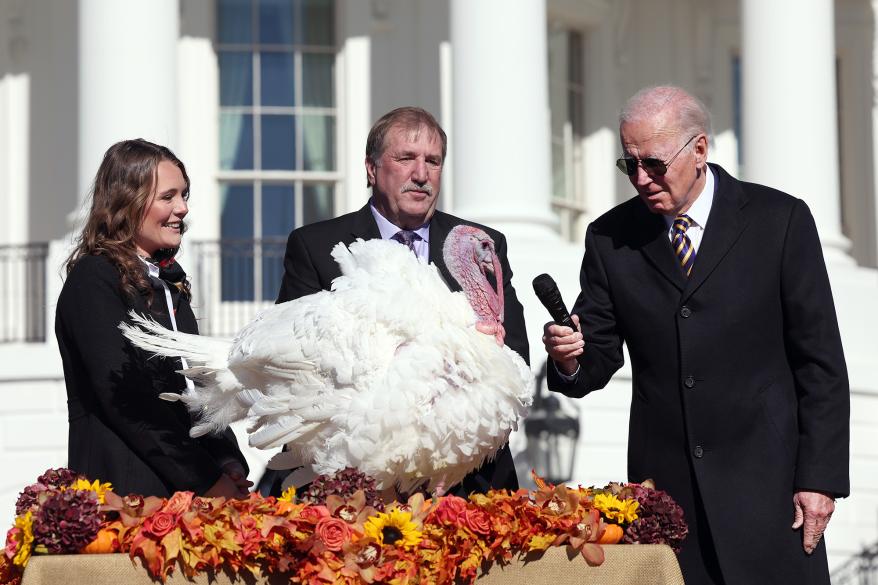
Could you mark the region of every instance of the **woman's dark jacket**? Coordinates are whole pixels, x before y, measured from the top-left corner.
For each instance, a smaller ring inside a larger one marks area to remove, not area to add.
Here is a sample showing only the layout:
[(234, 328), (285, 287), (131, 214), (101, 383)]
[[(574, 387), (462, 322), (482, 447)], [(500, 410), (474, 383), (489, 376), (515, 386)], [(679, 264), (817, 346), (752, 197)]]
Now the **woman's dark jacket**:
[[(220, 478), (223, 464), (235, 459), (247, 467), (233, 434), (228, 428), (223, 436), (189, 438), (190, 418), (182, 402), (166, 402), (158, 397), (161, 392), (181, 392), (185, 387), (185, 378), (175, 371), (181, 368), (180, 360), (152, 357), (131, 345), (118, 328), (120, 321), (130, 322), (128, 312), (132, 309), (171, 328), (163, 287), (157, 279), (153, 280), (153, 301), (148, 309), (146, 293), (131, 299), (120, 290), (120, 271), (105, 256), (85, 256), (79, 260), (69, 274), (58, 300), (55, 327), (65, 375), (69, 417), (68, 466), (92, 479), (111, 482), (116, 493), (167, 496), (176, 491), (192, 491), (201, 495)], [(197, 324), (187, 297), (170, 283), (178, 330), (197, 334)]]

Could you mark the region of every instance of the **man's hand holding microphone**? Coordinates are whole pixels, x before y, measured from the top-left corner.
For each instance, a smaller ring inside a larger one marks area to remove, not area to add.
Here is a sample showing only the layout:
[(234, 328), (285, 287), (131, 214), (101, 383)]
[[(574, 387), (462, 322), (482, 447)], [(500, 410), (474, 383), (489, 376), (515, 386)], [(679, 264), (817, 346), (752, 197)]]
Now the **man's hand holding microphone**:
[(555, 363), (559, 372), (568, 376), (572, 376), (577, 373), (579, 366), (578, 359), (584, 352), (584, 340), (579, 324), (579, 319), (577, 315), (571, 316), (564, 305), (563, 300), (555, 282), (548, 274), (542, 274), (534, 278), (533, 285), (535, 293), (554, 320), (545, 324), (542, 340), (549, 356)]

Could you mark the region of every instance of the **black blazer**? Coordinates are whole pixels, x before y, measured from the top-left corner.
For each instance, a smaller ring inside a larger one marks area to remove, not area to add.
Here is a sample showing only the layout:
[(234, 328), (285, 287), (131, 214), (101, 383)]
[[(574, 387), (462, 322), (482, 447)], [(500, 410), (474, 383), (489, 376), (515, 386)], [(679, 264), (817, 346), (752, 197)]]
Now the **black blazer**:
[[(190, 419), (184, 405), (161, 400), (158, 395), (163, 392), (181, 392), (185, 387), (184, 377), (176, 372), (181, 366), (179, 360), (152, 358), (129, 343), (117, 327), (121, 321), (130, 322), (128, 311), (132, 309), (156, 320), (169, 329), (171, 325), (164, 297), (156, 290), (150, 311), (144, 295), (130, 300), (121, 293), (119, 270), (104, 256), (85, 256), (78, 261), (67, 277), (58, 300), (55, 329), (63, 364), (68, 399), (69, 427), (68, 466), (92, 479), (111, 482), (116, 493), (167, 496), (174, 492), (189, 490), (201, 495), (220, 478), (222, 464), (234, 458), (248, 469), (231, 430), (219, 437), (189, 438)], [(197, 334), (197, 325), (188, 300), (178, 293), (175, 307), (178, 330)]]
[[(329, 252), (339, 241), (349, 245), (357, 239), (381, 239), (380, 232), (368, 204), (358, 211), (325, 221), (308, 225), (293, 231), (289, 237), (284, 262), (285, 272), (277, 302), (284, 302), (323, 290), (329, 290), (333, 279), (341, 275), (339, 267)], [(506, 344), (529, 363), (529, 351), (522, 306), (511, 283), (512, 273), (506, 254), (507, 248), (505, 237), (498, 231), (436, 210), (430, 222), (429, 260), (436, 265), (449, 287), (455, 291), (463, 290), (449, 272), (442, 258), (442, 247), (448, 234), (455, 225), (464, 224), (481, 228), (492, 237), (503, 268), (504, 286)], [(517, 490), (518, 483), (510, 451), (507, 444), (498, 453), (495, 459), (467, 476), (461, 484), (449, 490), (462, 495), (474, 492), (485, 493), (489, 488)]]
[(702, 562), (715, 552), (726, 583), (829, 583), (824, 544), (810, 557), (803, 552), (800, 533), (791, 530), (795, 489), (823, 490), (843, 497), (849, 493), (849, 387), (831, 291), (814, 220), (804, 202), (768, 187), (737, 181), (717, 165), (711, 165), (717, 180), (712, 208), (690, 279), (685, 278), (671, 248), (662, 216), (651, 214), (639, 198), (630, 199), (596, 220), (588, 229), (581, 273), (582, 291), (573, 310), (580, 316), (586, 346), (577, 383), (567, 384), (549, 367), (549, 387), (575, 398), (604, 386), (623, 362), (622, 341), (628, 345), (633, 376), (628, 452), (629, 480), (653, 478), (683, 506), (691, 531), (680, 559), (687, 583), (708, 583)]

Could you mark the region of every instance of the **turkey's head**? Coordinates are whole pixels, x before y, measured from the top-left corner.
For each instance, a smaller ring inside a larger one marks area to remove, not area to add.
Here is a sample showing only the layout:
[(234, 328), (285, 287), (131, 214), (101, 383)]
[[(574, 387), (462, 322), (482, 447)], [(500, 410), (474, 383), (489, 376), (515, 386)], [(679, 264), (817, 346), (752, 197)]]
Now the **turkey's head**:
[[(444, 243), (443, 250), (443, 258), (452, 276), (458, 281), (477, 317), (476, 328), (481, 332), (495, 336), (499, 346), (504, 344), (505, 330), (503, 326), (504, 314), (503, 275), (500, 261), (496, 253), (494, 241), (481, 229), (465, 225), (458, 225), (451, 230)], [(488, 278), (490, 272), (496, 285), (492, 285)]]

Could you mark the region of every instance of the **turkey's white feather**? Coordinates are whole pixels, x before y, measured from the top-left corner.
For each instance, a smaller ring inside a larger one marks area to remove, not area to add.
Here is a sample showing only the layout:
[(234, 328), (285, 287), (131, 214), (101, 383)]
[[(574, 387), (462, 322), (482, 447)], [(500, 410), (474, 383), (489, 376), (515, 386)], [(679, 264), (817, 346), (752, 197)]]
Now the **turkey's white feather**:
[(491, 456), (505, 443), (531, 403), (533, 378), (529, 368), (516, 353), (475, 329), (476, 316), (463, 293), (450, 292), (434, 266), (421, 263), (405, 246), (382, 240), (356, 241), (349, 248), (340, 243), (331, 252), (343, 272), (328, 290), (265, 309), (231, 341), (173, 332), (139, 318), (138, 327), (120, 326), (133, 344), (160, 355), (185, 357), (192, 367), (182, 372), (196, 382), (196, 387), (181, 398), (199, 419), (192, 436), (222, 429), (235, 420), (250, 419), (250, 444), (263, 449), (287, 444), (290, 451), (281, 458), (283, 466), (304, 465), (315, 473), (333, 473), (350, 465), (375, 478), (379, 488), (397, 487), (408, 492), (426, 479), (430, 490), (438, 484), (453, 485)]

